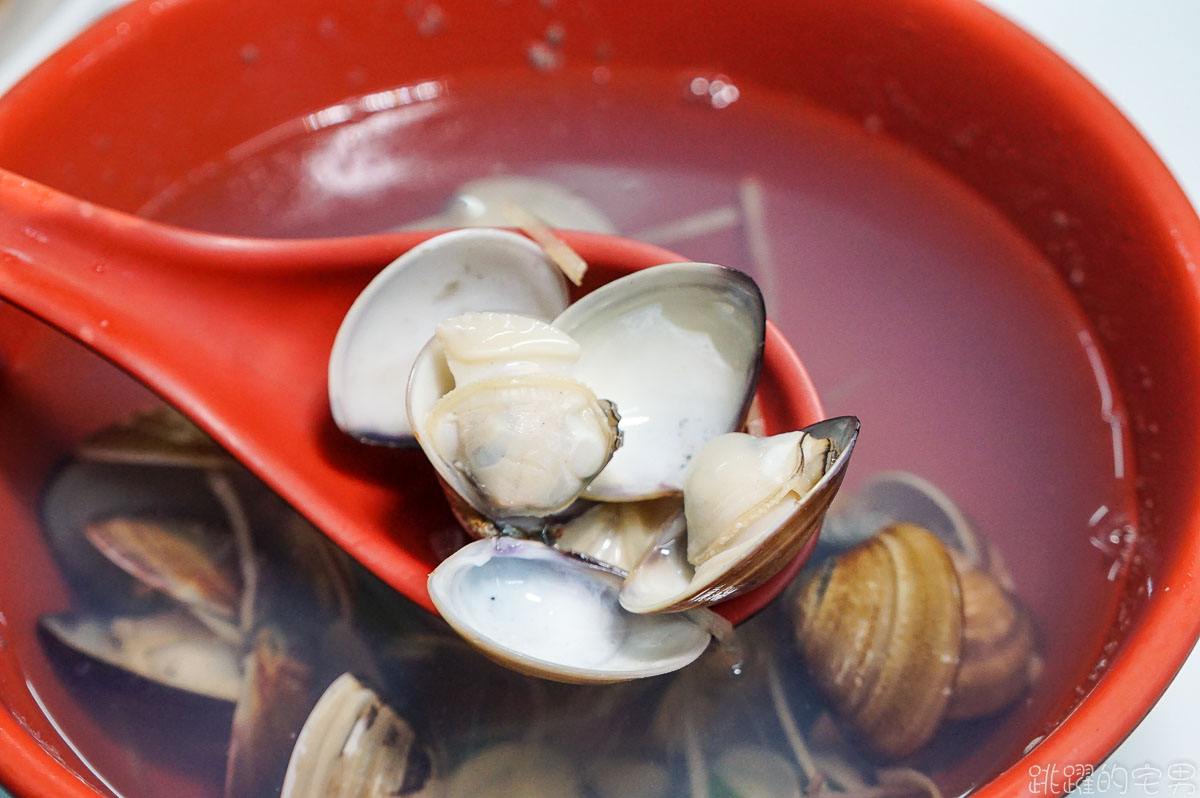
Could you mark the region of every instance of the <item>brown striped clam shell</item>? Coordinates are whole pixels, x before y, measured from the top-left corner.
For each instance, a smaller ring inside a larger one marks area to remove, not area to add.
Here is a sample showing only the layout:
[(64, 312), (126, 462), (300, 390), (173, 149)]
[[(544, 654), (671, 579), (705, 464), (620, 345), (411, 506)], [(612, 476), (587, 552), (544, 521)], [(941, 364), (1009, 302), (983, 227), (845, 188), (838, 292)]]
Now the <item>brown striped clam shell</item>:
[(989, 572), (976, 568), (963, 568), (959, 573), (964, 615), (962, 661), (956, 678), (953, 695), (947, 711), (947, 719), (971, 718), (992, 714), (1010, 705), (1028, 689), (1037, 667), (1033, 627), (1030, 617), (1013, 596)]
[(817, 685), (836, 711), (872, 749), (888, 758), (901, 758), (923, 746), (933, 735), (945, 715), (959, 667), (963, 633), (962, 597), (956, 572), (946, 548), (931, 532), (913, 524), (897, 524), (826, 564), (805, 582), (797, 598), (795, 624), (801, 652)]

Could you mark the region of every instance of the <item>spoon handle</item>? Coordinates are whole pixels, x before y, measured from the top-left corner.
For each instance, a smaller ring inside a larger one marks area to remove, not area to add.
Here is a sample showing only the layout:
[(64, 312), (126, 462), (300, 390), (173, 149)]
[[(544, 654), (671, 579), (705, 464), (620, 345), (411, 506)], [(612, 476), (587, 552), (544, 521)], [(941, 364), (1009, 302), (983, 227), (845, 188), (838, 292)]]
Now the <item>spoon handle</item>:
[[(402, 452), (362, 446), (337, 430), (330, 415), (326, 386), (327, 359), (339, 324), (357, 295), (383, 265), (434, 234), (428, 231), (318, 240), (274, 240), (229, 237), (170, 227), (91, 204), (0, 169), (0, 300), (10, 301), (116, 363), (185, 413), (360, 562), (413, 600), (431, 607), (424, 581), (436, 560), (425, 534), (437, 530), (439, 503), (427, 499), (440, 491), (424, 463)], [(601, 234), (564, 233), (560, 236), (590, 264), (592, 286), (625, 270), (681, 259), (665, 250)], [(406, 528), (423, 531), (416, 539), (405, 539), (394, 532), (401, 518)]]

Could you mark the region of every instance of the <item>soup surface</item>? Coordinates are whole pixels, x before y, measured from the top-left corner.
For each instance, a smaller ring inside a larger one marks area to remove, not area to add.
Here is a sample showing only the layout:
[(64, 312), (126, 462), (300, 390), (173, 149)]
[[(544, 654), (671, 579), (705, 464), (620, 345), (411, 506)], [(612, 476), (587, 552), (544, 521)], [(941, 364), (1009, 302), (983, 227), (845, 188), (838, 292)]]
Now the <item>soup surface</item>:
[[(430, 81), (352, 100), (279, 127), (182, 179), (143, 207), (143, 213), (174, 224), (236, 234), (306, 237), (395, 229), (436, 213), (465, 181), (504, 173), (544, 178), (572, 190), (598, 208), (621, 234), (751, 273), (765, 293), (769, 314), (807, 365), (829, 415), (856, 414), (864, 425), (844, 493), (880, 471), (902, 469), (924, 477), (952, 497), (1003, 559), (1034, 622), (1044, 667), (1029, 693), (1003, 715), (946, 725), (933, 743), (904, 762), (932, 775), (947, 795), (963, 793), (1018, 756), (1098, 657), (1121, 580), (1120, 542), (1135, 516), (1124, 411), (1107, 375), (1104, 359), (1061, 277), (987, 205), (956, 182), (888, 141), (871, 122), (829, 118), (802, 103), (716, 75), (589, 71), (525, 72)], [(752, 655), (737, 678), (712, 665), (630, 687), (564, 688), (517, 678), (471, 654), (458, 652), (441, 672), (423, 662), (404, 673), (400, 656), (380, 675), (421, 727), (446, 736), (432, 743), (458, 764), (485, 747), (511, 741), (551, 749), (580, 774), (648, 766), (669, 795), (738, 794), (723, 781), (697, 783), (697, 766), (716, 774), (722, 751), (764, 747), (792, 762), (794, 746), (771, 685)], [(151, 762), (147, 768), (110, 765), (61, 711), (63, 731), (122, 794), (220, 794), (229, 711), (221, 706), (174, 704), (87, 667), (31, 668), (32, 678), (68, 683), (42, 692), (83, 702), (91, 721), (120, 731), (129, 758)], [(795, 655), (786, 597), (743, 627), (746, 646), (767, 648), (803, 732), (810, 733), (823, 709)], [(384, 600), (394, 619), (369, 618), (362, 628), (377, 649), (416, 627), (436, 637), (444, 634), (399, 600)], [(685, 689), (742, 698), (714, 701), (719, 711), (689, 720), (653, 711), (659, 696)], [(875, 766), (856, 754), (844, 754), (868, 775)], [(356, 578), (374, 595), (383, 590), (362, 572)], [(1114, 596), (1113, 606), (1095, 606), (1099, 593)]]

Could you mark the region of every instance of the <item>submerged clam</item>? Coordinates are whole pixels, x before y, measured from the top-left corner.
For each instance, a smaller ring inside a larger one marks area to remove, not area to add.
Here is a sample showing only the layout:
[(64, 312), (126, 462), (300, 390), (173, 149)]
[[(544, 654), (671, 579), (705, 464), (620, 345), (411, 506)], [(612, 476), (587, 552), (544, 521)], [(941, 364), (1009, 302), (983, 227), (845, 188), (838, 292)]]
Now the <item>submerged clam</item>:
[(901, 757), (914, 751), (930, 739), (944, 715), (961, 656), (962, 620), (960, 588), (950, 556), (935, 536), (916, 525), (896, 525), (813, 573), (799, 594), (796, 606), (796, 634), (813, 680), (837, 711), (873, 749), (889, 757)]
[(1033, 625), (1028, 613), (991, 573), (963, 564), (958, 566), (964, 616), (962, 661), (954, 686), (946, 717), (950, 719), (981, 717), (1005, 709), (1025, 693), (1040, 668), (1040, 658), (1036, 655)]
[(847, 549), (870, 538), (886, 526), (896, 523), (910, 523), (923, 527), (935, 535), (973, 567), (985, 567), (988, 557), (971, 522), (966, 515), (946, 493), (926, 478), (904, 470), (890, 470), (870, 475), (850, 496), (844, 497), (840, 507), (832, 514), (820, 541), (826, 549)]
[(588, 200), (564, 186), (546, 179), (516, 175), (497, 175), (466, 182), (456, 187), (453, 194), (440, 213), (405, 225), (400, 229), (421, 230), (464, 227), (513, 227), (513, 220), (506, 209), (515, 204), (553, 228), (613, 234), (617, 231), (611, 220)]
[(948, 547), (939, 536), (916, 524), (900, 523), (886, 527), (874, 537), (839, 556), (825, 561), (800, 587), (794, 608), (796, 635), (802, 655), (815, 682), (838, 715), (876, 752), (888, 758), (904, 757), (926, 744), (944, 720), (980, 717), (1007, 707), (1026, 691), (1037, 668), (1031, 621), (1014, 597), (988, 572), (969, 564), (967, 557)]
[(235, 647), (218, 637), (189, 614), (179, 610), (165, 610), (146, 615), (118, 617), (81, 615), (72, 613), (42, 616), (38, 624), (47, 634), (74, 651), (124, 672), (181, 691), (232, 703), (236, 700), (242, 678), (238, 653)]
[(328, 686), (307, 717), (292, 749), (283, 783), (281, 798), (384, 798), (388, 796), (408, 796), (412, 798), (437, 794), (438, 775), (433, 753), (419, 742), (413, 728), (373, 691), (349, 673), (344, 673)]

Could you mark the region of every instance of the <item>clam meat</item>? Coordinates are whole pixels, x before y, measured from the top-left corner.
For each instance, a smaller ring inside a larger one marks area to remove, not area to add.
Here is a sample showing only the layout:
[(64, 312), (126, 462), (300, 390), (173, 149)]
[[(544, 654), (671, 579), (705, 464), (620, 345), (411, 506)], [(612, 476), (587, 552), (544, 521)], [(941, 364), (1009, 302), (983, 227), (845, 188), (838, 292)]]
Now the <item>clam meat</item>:
[(719, 602), (761, 584), (799, 553), (819, 529), (825, 513), (839, 487), (860, 427), (852, 416), (824, 421), (799, 431), (761, 438), (742, 433), (729, 433), (711, 440), (688, 467), (684, 485), (684, 526), (665, 530), (659, 541), (632, 570), (621, 591), (621, 605), (633, 612), (663, 612)]
[(468, 313), (447, 319), (436, 325), (435, 342), (421, 359), (442, 358), (454, 387), (436, 398), (422, 378), (427, 372), (418, 365), (409, 394), (409, 411), (418, 440), (451, 487), (483, 514), (496, 520), (549, 515), (568, 507), (603, 468), (620, 442), (614, 407), (571, 376), (580, 346), (566, 334), (544, 322), (506, 313)]
[(664, 528), (683, 520), (683, 502), (681, 496), (668, 496), (661, 498), (630, 502), (595, 503), (579, 515), (555, 526), (552, 532), (554, 547), (609, 566), (623, 572), (630, 572), (661, 535)]

